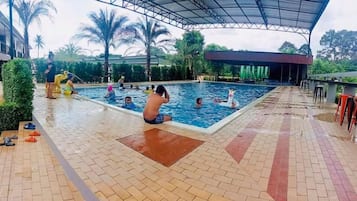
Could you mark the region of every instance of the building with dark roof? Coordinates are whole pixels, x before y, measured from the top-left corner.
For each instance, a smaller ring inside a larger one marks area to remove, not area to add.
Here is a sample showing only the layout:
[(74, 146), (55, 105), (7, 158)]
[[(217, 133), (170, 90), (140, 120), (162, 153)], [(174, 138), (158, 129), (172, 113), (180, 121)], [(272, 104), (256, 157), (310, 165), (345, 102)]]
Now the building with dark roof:
[[(10, 24), (8, 19), (4, 16), (2, 12), (0, 12), (0, 62), (4, 62), (5, 61), (10, 60)], [(14, 57), (23, 57), (24, 53), (24, 39), (20, 33), (14, 28), (13, 27), (14, 45), (14, 51), (15, 49)]]
[(205, 53), (205, 59), (212, 62), (229, 64), (237, 67), (238, 68), (242, 66), (261, 66), (268, 67), (270, 73), (267, 79), (277, 83), (283, 83), (298, 84), (302, 80), (307, 78), (308, 65), (311, 65), (313, 61), (313, 57), (311, 55), (291, 54), (282, 53), (264, 52), (242, 51), (209, 51)]

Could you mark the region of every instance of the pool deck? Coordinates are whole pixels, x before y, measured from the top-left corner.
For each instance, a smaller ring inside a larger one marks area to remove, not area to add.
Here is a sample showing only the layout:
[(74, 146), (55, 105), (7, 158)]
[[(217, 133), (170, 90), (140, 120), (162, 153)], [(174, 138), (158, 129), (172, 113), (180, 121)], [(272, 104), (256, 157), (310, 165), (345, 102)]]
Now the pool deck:
[(80, 98), (73, 98), (61, 96), (55, 100), (45, 99), (43, 88), (37, 87), (34, 99), (34, 122), (43, 136), (36, 137), (39, 141), (35, 143), (23, 142), (29, 131), (20, 128), (16, 146), (10, 147), (0, 146), (0, 163), (0, 200), (146, 200), (172, 200), (198, 200), (266, 201), (270, 200), (283, 201), (357, 201), (357, 193), (357, 145), (349, 140), (346, 123), (342, 127), (333, 121), (336, 108), (336, 104), (313, 103), (311, 94), (296, 87), (286, 87), (276, 88), (259, 103), (213, 134), (205, 134), (181, 128), (167, 124), (153, 125), (146, 124), (140, 117), (108, 108)]

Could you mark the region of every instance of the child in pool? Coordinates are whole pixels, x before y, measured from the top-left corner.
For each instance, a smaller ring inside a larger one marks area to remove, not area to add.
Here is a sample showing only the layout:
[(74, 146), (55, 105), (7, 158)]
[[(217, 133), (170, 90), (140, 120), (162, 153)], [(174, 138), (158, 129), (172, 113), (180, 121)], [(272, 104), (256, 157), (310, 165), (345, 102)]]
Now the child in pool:
[(202, 98), (200, 97), (196, 99), (196, 103), (195, 108), (201, 108), (202, 106)]
[(137, 106), (132, 102), (132, 98), (130, 96), (126, 96), (128, 97), (125, 97), (125, 101), (123, 106), (122, 107), (126, 109), (133, 109)]
[(113, 91), (113, 86), (111, 85), (109, 85), (107, 89), (107, 93), (104, 97), (109, 101), (115, 101), (115, 95), (116, 97), (114, 90)]

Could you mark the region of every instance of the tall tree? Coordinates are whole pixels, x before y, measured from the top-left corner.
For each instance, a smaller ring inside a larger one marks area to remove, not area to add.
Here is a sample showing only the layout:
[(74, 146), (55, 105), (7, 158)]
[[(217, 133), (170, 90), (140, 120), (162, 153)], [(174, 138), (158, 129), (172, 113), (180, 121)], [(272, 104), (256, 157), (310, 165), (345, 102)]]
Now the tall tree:
[(285, 41), (278, 50), (283, 53), (294, 54), (298, 52), (298, 50), (294, 44), (290, 42), (286, 41)]
[(81, 53), (82, 49), (81, 47), (77, 46), (73, 43), (69, 43), (69, 44), (64, 45), (64, 47), (59, 48), (55, 53), (57, 60), (72, 61), (73, 61), (79, 58), (80, 56), (79, 54)]
[(151, 81), (151, 65), (150, 67), (151, 61), (152, 49), (157, 48), (162, 49), (167, 51), (170, 44), (169, 44), (172, 40), (168, 37), (171, 35), (168, 29), (157, 22), (157, 21), (145, 17), (138, 20), (140, 21), (132, 25), (135, 28), (136, 32), (133, 38), (134, 42), (138, 43), (143, 47), (146, 54), (146, 74), (148, 81)]
[(180, 55), (183, 60), (183, 64), (187, 65), (189, 72), (187, 73), (191, 76), (189, 77), (195, 78), (196, 73), (194, 69), (194, 64), (199, 64), (199, 59), (203, 59), (202, 54), (203, 49), (204, 45), (204, 36), (198, 31), (188, 31), (190, 32), (185, 32), (183, 35), (183, 39), (176, 40), (175, 48), (176, 48), (178, 55)]
[[(220, 62), (212, 62), (208, 61), (207, 64), (208, 68), (213, 72), (216, 73), (216, 77), (217, 75), (218, 77), (224, 68), (224, 64)], [(228, 50), (228, 48), (224, 46), (221, 46), (217, 44), (213, 43), (209, 44), (204, 48), (205, 53), (207, 51), (224, 51)]]
[(330, 30), (324, 34), (320, 40), (320, 44), (323, 48), (324, 49), (318, 51), (318, 53), (317, 57), (319, 58), (326, 59), (332, 61), (337, 61), (356, 58), (357, 54), (357, 31), (352, 31), (342, 30), (340, 31)]
[(42, 36), (37, 34), (34, 41), (37, 48), (38, 52), (37, 58), (39, 58), (39, 49), (44, 47), (44, 42)]
[(40, 17), (43, 16), (51, 18), (52, 17), (51, 12), (52, 11), (57, 12), (57, 11), (52, 2), (48, 0), (13, 0), (13, 7), (16, 11), (20, 19), (20, 20), (24, 27), (24, 43), (25, 41), (24, 48), (24, 57), (26, 58), (30, 58), (29, 45), (29, 28), (31, 24), (35, 21), (36, 21), (40, 24), (41, 20)]
[(304, 44), (298, 49), (298, 53), (301, 54), (307, 55), (311, 54), (311, 52), (310, 48), (308, 44)]
[(104, 71), (105, 73), (104, 78), (104, 82), (108, 82), (108, 76), (111, 76), (108, 74), (109, 60), (109, 51), (110, 47), (116, 48), (118, 46), (126, 42), (130, 33), (133, 33), (133, 29), (131, 26), (127, 25), (128, 19), (126, 16), (117, 16), (116, 12), (112, 9), (109, 13), (107, 10), (100, 9), (98, 13), (92, 12), (89, 15), (89, 19), (92, 21), (93, 25), (83, 24), (80, 28), (80, 33), (75, 35), (75, 38), (82, 39), (87, 39), (89, 43), (102, 44), (104, 47)]
[(210, 44), (208, 44), (204, 49), (204, 51), (227, 51), (228, 49), (227, 47), (218, 45), (219, 44), (212, 43)]

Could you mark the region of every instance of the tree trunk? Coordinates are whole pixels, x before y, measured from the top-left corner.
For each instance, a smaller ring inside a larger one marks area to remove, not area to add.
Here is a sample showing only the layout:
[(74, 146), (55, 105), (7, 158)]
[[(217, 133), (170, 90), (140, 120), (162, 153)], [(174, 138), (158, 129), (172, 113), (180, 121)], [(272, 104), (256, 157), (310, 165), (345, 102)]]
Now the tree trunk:
[(109, 45), (106, 44), (105, 46), (104, 59), (104, 80), (102, 80), (106, 83), (108, 82), (108, 78), (109, 76), (108, 72), (109, 64)]
[[(24, 58), (30, 58), (29, 47), (29, 41), (28, 28), (29, 27), (25, 26), (24, 31)], [(15, 49), (14, 51), (16, 52)]]
[(150, 67), (151, 61), (151, 55), (150, 46), (148, 46), (146, 52), (147, 52), (146, 61), (146, 68), (148, 81), (151, 82), (151, 65)]

